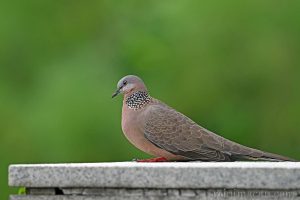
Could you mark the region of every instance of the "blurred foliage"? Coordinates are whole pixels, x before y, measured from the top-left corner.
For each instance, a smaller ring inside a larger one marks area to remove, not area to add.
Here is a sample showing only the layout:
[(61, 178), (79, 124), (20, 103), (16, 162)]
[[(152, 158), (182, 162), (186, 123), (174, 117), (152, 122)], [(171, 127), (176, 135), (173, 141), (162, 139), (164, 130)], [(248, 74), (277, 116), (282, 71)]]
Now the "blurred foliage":
[(25, 195), (26, 193), (26, 188), (24, 187), (22, 187), (18, 189), (18, 195)]
[(128, 143), (122, 134), (120, 125), (121, 107), (121, 98), (111, 100), (111, 94), (115, 90), (117, 81), (124, 75), (135, 74), (143, 78), (151, 92), (152, 96), (157, 97), (184, 113), (203, 126), (239, 143), (264, 150), (300, 159), (300, 128), (299, 124), (300, 114), (300, 1), (259, 0), (201, 1), (190, 0), (144, 1), (133, 0), (123, 1), (78, 1), (32, 0), (22, 1), (1, 1), (0, 12), (0, 157), (0, 181), (1, 195), (5, 196), (10, 192), (17, 192), (7, 187), (7, 169), (9, 164), (20, 163), (87, 162), (122, 161), (148, 157)]

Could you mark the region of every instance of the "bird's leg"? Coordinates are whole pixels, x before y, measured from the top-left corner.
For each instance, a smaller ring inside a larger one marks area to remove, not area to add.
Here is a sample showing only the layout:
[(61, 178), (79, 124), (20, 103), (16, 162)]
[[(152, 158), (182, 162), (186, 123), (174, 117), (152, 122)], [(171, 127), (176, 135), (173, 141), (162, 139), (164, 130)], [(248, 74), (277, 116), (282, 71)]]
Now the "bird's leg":
[(136, 162), (167, 162), (168, 160), (166, 158), (162, 157), (157, 157), (157, 158), (143, 159), (141, 160), (135, 159)]

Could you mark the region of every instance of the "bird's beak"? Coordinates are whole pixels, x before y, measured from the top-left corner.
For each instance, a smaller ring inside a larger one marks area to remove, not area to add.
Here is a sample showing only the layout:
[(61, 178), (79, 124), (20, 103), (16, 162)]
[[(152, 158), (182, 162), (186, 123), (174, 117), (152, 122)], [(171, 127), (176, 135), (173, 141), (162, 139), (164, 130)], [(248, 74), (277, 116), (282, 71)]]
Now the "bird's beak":
[(116, 92), (112, 94), (112, 98), (116, 97), (120, 92), (121, 87), (120, 89), (119, 87), (119, 90), (118, 88)]

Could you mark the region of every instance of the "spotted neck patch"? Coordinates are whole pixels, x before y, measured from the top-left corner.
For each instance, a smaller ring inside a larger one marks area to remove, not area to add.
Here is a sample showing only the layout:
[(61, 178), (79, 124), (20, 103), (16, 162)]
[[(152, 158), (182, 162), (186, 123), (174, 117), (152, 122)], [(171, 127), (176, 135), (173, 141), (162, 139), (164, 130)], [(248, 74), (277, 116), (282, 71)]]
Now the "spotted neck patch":
[(146, 105), (151, 101), (151, 98), (147, 92), (143, 91), (138, 91), (132, 94), (128, 97), (127, 97), (126, 101), (126, 105), (131, 109), (137, 110), (140, 109)]

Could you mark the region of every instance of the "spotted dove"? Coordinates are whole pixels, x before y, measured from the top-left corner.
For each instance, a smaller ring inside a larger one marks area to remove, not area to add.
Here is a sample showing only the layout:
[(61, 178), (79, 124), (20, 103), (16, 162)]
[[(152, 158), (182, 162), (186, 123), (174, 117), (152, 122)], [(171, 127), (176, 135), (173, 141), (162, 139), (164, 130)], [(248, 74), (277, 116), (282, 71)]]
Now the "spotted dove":
[(129, 75), (122, 78), (117, 85), (117, 90), (112, 97), (116, 96), (120, 93), (124, 95), (122, 113), (122, 129), (127, 139), (135, 146), (139, 149), (153, 156), (159, 157), (152, 159), (140, 160), (141, 162), (168, 161), (228, 161), (247, 160), (270, 161), (292, 161), (293, 159), (270, 153), (265, 152), (244, 146), (224, 138), (202, 127), (183, 114), (170, 107), (164, 103), (150, 96), (144, 82), (138, 77), (133, 75)]

